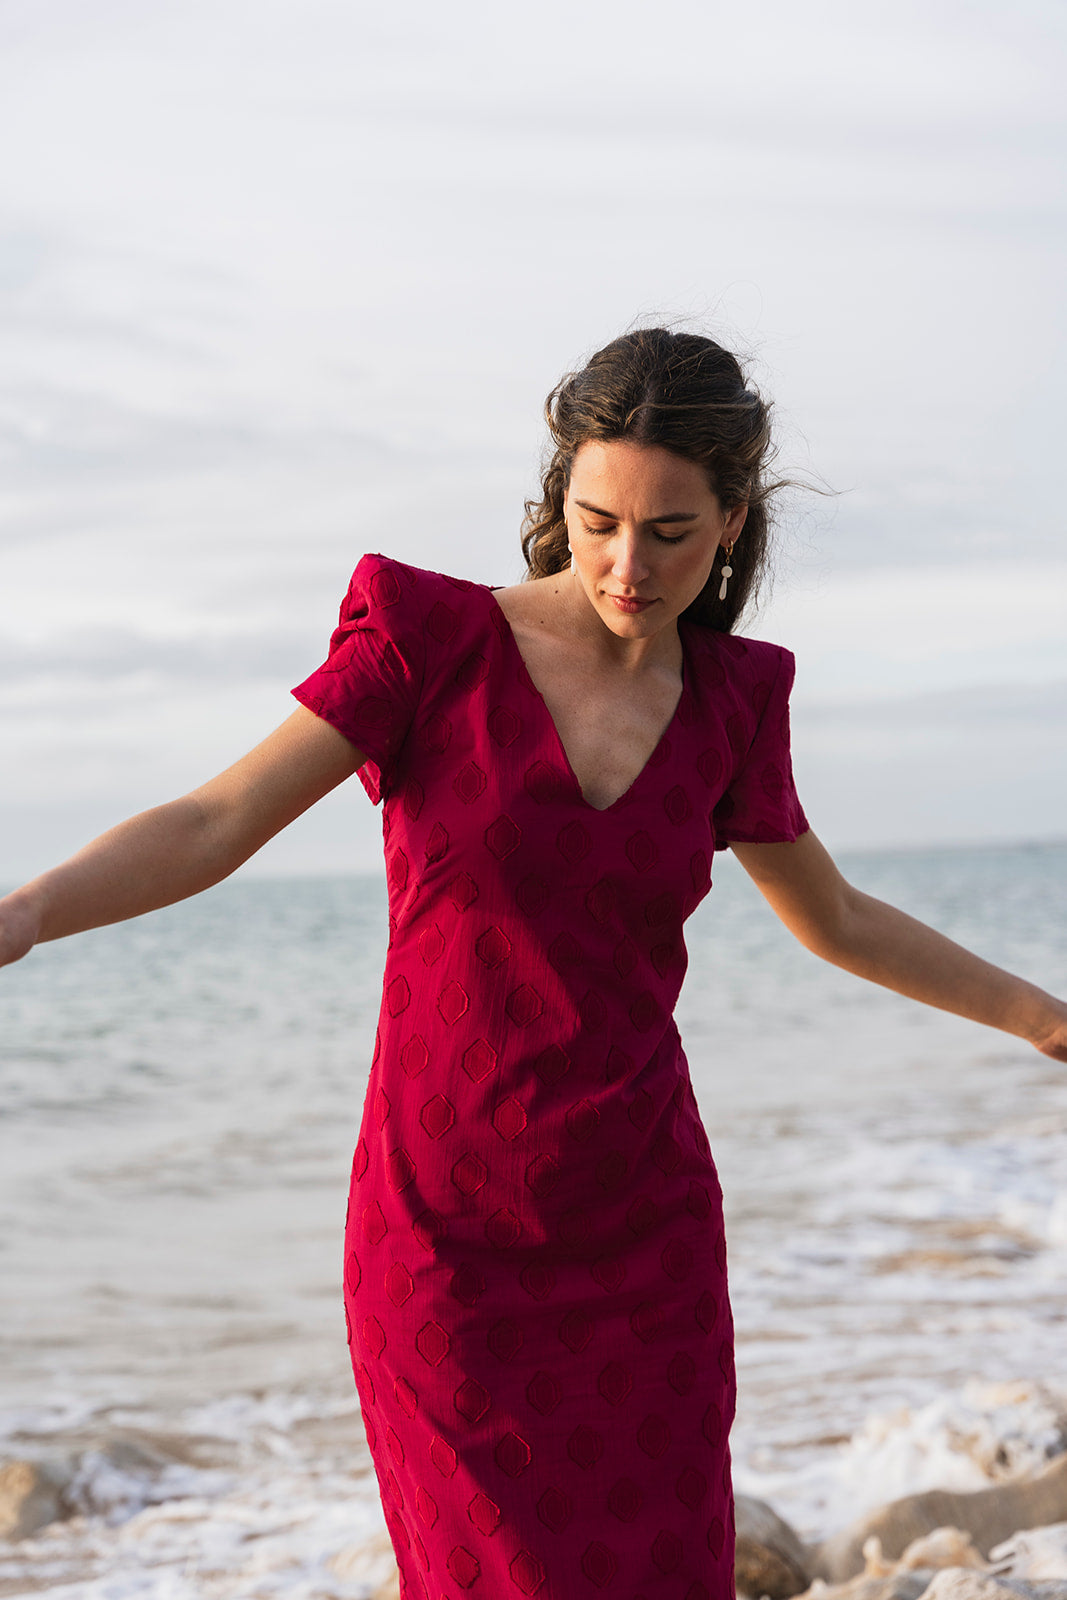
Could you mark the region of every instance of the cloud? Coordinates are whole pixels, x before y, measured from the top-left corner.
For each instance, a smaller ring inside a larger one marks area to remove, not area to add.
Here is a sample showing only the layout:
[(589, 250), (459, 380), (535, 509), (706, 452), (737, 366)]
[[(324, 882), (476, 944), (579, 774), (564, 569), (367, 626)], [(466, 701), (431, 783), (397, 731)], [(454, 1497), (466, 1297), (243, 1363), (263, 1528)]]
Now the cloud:
[[(118, 490), (140, 483), (165, 484), (178, 477), (249, 473), (286, 464), (306, 472), (369, 469), (377, 472), (415, 465), (411, 452), (400, 451), (386, 439), (339, 425), (311, 427), (247, 416), (239, 422), (205, 414), (184, 414), (178, 409), (122, 403), (101, 395), (41, 385), (8, 388), (0, 412), (0, 458), (7, 494), (66, 488), (76, 493), (103, 484)], [(5, 529), (5, 539), (14, 531), (10, 520)]]
[[(1067, 670), (1057, 453), (1066, 422), (1063, 293), (1067, 232), (1058, 179), (1064, 144), (1064, 8), (1025, 0), (1008, 14), (992, 3), (818, 0), (717, 13), (690, 0), (638, 3), (502, 7), (480, 0), (370, 14), (338, 0), (191, 0), (179, 7), (11, 0), (0, 9), (0, 138), (20, 155), (0, 173), (0, 428), (2, 761), (29, 793), (59, 792), (60, 753), (76, 741), (85, 796), (121, 798), (151, 768), (161, 789), (237, 751), (321, 655), (347, 573), (364, 548), (497, 583), (518, 576), (516, 530), (541, 443), (541, 399), (560, 371), (642, 314), (704, 319), (753, 356), (756, 377), (777, 402), (785, 456), (843, 491), (835, 502), (810, 501), (758, 630), (795, 647), (801, 660), (797, 699), (832, 808), (870, 732), (869, 772), (901, 764), (924, 726), (930, 777), (967, 806), (937, 741), (963, 735), (973, 713), (922, 696), (986, 691), (1061, 685)], [(886, 811), (873, 775), (859, 810), (869, 837), (943, 824), (911, 806)], [(1006, 799), (973, 785), (964, 825), (997, 833), (1012, 815)], [(1053, 710), (1019, 706), (1020, 722), (1039, 744)], [(1007, 711), (995, 733), (1026, 763)]]
[(800, 659), (798, 697), (836, 704), (890, 702), (902, 695), (1005, 685), (1037, 685), (1067, 676), (1067, 563), (1055, 562), (1004, 561), (1002, 549), (997, 557), (972, 564), (913, 566), (905, 555), (894, 566), (824, 572), (820, 580), (781, 585), (751, 631), (788, 643)]
[(133, 696), (155, 697), (161, 685), (263, 683), (279, 685), (280, 664), (307, 655), (306, 631), (293, 629), (285, 633), (274, 628), (167, 639), (139, 631), (90, 627), (47, 643), (37, 642), (16, 647), (0, 638), (0, 706), (5, 717), (38, 717), (45, 708), (71, 709), (74, 703), (89, 708), (113, 695), (120, 684)]
[(795, 765), (802, 798), (815, 830), (838, 848), (922, 843), (948, 845), (967, 842), (1067, 837), (1062, 798), (1067, 791), (1067, 675), (1061, 681), (1038, 685), (1002, 685), (859, 704), (798, 705), (794, 717)]

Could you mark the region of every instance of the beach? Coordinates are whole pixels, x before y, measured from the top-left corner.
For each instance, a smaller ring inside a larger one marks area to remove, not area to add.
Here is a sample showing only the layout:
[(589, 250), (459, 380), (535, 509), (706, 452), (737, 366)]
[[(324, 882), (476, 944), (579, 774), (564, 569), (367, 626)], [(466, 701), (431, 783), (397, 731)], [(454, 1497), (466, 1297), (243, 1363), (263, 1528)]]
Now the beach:
[[(0, 1338), (0, 1462), (42, 1462), (63, 1481), (61, 1518), (0, 1549), (0, 1596), (36, 1593), (71, 1600), (182, 1600), (196, 1595), (357, 1600), (389, 1581), (376, 1490), (350, 1378), (340, 1297), (341, 1225), (380, 993), (387, 910), (380, 878), (239, 879), (147, 919), (42, 948), (0, 979), (0, 1048), (5, 1126), (0, 1205), (5, 1310)], [(677, 1016), (726, 1199), (740, 1394), (734, 1444), (736, 1488), (767, 1501), (808, 1540), (819, 1540), (873, 1506), (924, 1487), (980, 1488), (1067, 1450), (1067, 1071), (1015, 1040), (909, 1004), (819, 964), (785, 935), (731, 860), (716, 860), (716, 888), (688, 925), (690, 969)], [(1067, 972), (1067, 844), (841, 856), (853, 880), (1038, 983), (1062, 992)]]

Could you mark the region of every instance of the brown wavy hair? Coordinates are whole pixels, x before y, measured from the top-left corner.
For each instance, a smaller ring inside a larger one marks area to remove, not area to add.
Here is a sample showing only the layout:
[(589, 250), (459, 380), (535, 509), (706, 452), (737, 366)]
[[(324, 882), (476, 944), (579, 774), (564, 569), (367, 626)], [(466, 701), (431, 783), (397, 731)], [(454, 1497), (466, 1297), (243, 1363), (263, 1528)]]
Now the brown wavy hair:
[(767, 502), (784, 481), (768, 481), (767, 469), (774, 455), (770, 425), (770, 406), (747, 380), (736, 357), (709, 337), (655, 327), (625, 333), (594, 354), (581, 370), (565, 375), (546, 399), (545, 415), (554, 448), (542, 475), (542, 499), (526, 501), (521, 541), (530, 579), (566, 571), (569, 561), (563, 506), (574, 458), (582, 444), (623, 439), (664, 448), (701, 466), (724, 511), (747, 502), (747, 517), (730, 559), (732, 573), (725, 601), (718, 598), (725, 552), (719, 547), (708, 582), (683, 615), (698, 623), (723, 632), (731, 631), (766, 571), (770, 528)]

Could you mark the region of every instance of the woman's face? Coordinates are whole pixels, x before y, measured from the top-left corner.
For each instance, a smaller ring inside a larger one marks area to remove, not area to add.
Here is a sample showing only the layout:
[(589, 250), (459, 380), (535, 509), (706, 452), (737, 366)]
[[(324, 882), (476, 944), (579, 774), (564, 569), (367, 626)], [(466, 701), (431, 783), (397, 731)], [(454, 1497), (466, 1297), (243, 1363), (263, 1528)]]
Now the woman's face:
[(741, 531), (748, 506), (741, 505), (725, 513), (699, 465), (658, 446), (619, 440), (584, 443), (576, 453), (564, 504), (574, 575), (604, 624), (622, 638), (648, 638), (670, 626), (706, 586), (718, 545), (731, 543)]

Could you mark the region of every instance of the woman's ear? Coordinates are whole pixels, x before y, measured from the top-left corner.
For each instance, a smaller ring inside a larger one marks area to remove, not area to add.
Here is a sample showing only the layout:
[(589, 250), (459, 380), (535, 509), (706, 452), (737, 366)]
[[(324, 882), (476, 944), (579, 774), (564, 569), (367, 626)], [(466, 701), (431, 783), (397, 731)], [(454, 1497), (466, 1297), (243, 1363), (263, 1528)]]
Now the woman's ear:
[(731, 508), (727, 514), (723, 529), (719, 540), (720, 545), (732, 545), (740, 535), (747, 517), (749, 507), (747, 502), (741, 502)]

